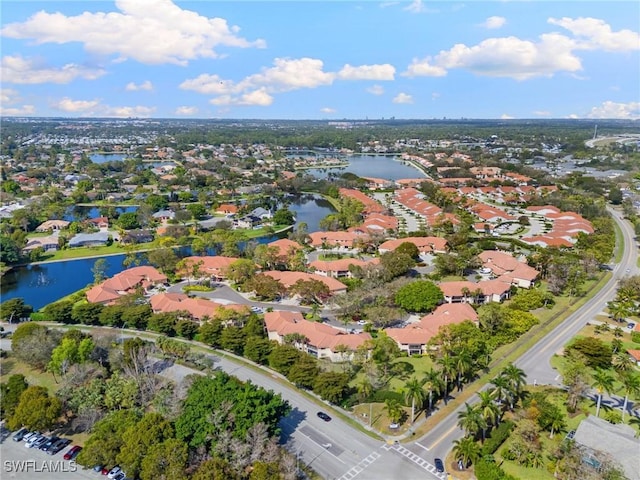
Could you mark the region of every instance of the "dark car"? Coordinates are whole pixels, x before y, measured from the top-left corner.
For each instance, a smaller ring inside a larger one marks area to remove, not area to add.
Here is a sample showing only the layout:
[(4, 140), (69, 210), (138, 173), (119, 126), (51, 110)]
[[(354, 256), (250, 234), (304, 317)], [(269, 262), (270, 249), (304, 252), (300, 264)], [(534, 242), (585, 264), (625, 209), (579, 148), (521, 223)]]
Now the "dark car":
[[(104, 469), (103, 465), (96, 465), (93, 467), (93, 471), (99, 473)], [(108, 473), (108, 470), (107, 471)]]
[(331, 417), (327, 414), (321, 411), (317, 413), (317, 416), (323, 420), (327, 422), (331, 421)]
[(434, 461), (435, 467), (437, 472), (439, 473), (443, 473), (444, 471), (444, 466), (443, 462), (440, 458), (436, 458)]
[(54, 455), (58, 453), (72, 442), (68, 439), (60, 439), (55, 443), (47, 450), (47, 454), (52, 455)]
[(83, 447), (76, 445), (74, 446), (73, 446), (66, 452), (64, 456), (63, 455), (64, 460), (72, 460), (79, 454)]
[(44, 443), (40, 446), (40, 450), (47, 451), (58, 441), (61, 439), (57, 436), (53, 436), (50, 438)]
[(29, 433), (29, 430), (25, 428), (22, 428), (16, 432), (13, 436), (13, 440), (17, 442), (22, 441), (25, 436), (25, 435)]

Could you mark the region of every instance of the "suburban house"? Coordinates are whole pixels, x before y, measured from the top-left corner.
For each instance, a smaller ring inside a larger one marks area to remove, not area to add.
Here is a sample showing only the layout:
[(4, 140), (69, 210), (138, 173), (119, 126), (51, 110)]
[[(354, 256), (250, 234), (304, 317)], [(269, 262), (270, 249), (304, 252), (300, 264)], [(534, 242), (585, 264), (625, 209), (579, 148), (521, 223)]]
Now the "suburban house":
[(328, 277), (338, 278), (343, 277), (347, 277), (351, 278), (352, 274), (350, 268), (352, 266), (358, 266), (364, 268), (370, 265), (374, 265), (379, 264), (379, 258), (375, 258), (369, 261), (366, 261), (355, 258), (345, 258), (341, 259), (328, 261), (317, 260), (310, 263), (309, 265), (316, 274)]
[(65, 229), (71, 223), (64, 220), (47, 220), (41, 224), (36, 228), (36, 232), (59, 231)]
[(151, 216), (156, 220), (164, 222), (175, 219), (175, 212), (174, 212), (170, 210), (161, 210), (157, 212), (156, 212)]
[(494, 277), (514, 285), (521, 288), (531, 288), (538, 277), (539, 273), (536, 269), (517, 259), (509, 253), (491, 250), (481, 252), (478, 256), (483, 264), (483, 268), (489, 269)]
[(347, 197), (358, 201), (364, 205), (363, 215), (374, 213), (381, 213), (386, 210), (384, 206), (374, 199), (370, 197), (364, 193), (358, 190), (345, 188), (339, 188), (339, 195), (342, 197)]
[(268, 247), (274, 247), (278, 249), (278, 257), (282, 257), (285, 258), (293, 252), (301, 251), (304, 247), (298, 243), (292, 240), (284, 238), (286, 239), (281, 239), (268, 243)]
[(87, 219), (86, 222), (100, 229), (105, 229), (109, 227), (109, 219), (106, 217), (97, 217), (95, 218)]
[(384, 234), (398, 230), (398, 220), (396, 217), (379, 213), (373, 213), (368, 215), (367, 215), (361, 224), (348, 229), (348, 231), (364, 233), (377, 233)]
[(238, 210), (238, 206), (231, 204), (221, 204), (217, 209), (215, 213), (222, 214), (229, 216), (231, 216), (237, 214)]
[(139, 287), (145, 291), (154, 286), (167, 283), (167, 277), (151, 266), (138, 266), (123, 271), (95, 286), (87, 291), (86, 295), (88, 303), (99, 303), (107, 305), (113, 303), (122, 296), (135, 292)]
[(622, 468), (625, 477), (629, 480), (640, 480), (640, 440), (636, 437), (634, 428), (625, 424), (613, 424), (603, 419), (590, 415), (580, 422), (572, 440), (584, 449), (582, 461), (597, 470), (606, 456)]
[(83, 247), (100, 246), (104, 246), (108, 243), (110, 234), (105, 231), (102, 231), (94, 233), (81, 233), (77, 234), (70, 239), (68, 243), (68, 247)]
[[(199, 274), (203, 276), (205, 275), (217, 280), (222, 280), (226, 278), (228, 267), (240, 258), (235, 257), (215, 256), (192, 256), (182, 259), (186, 269), (191, 270), (199, 263)], [(186, 275), (190, 275), (189, 271)]]
[(468, 281), (457, 281), (443, 282), (438, 285), (444, 295), (444, 301), (448, 303), (471, 303), (480, 304), (494, 302), (502, 302), (510, 297), (511, 284), (497, 279), (492, 280), (481, 281), (476, 283)]
[(627, 352), (631, 358), (636, 364), (638, 366), (640, 366), (640, 350), (632, 349), (628, 349)]
[(446, 253), (447, 245), (446, 239), (439, 237), (408, 237), (389, 240), (383, 243), (378, 248), (378, 252), (383, 253), (393, 251), (401, 245), (401, 244), (406, 242), (414, 244), (418, 249), (420, 255), (424, 255), (434, 253)]
[(236, 220), (235, 225), (236, 228), (248, 229), (253, 228), (262, 223), (262, 218), (252, 215), (247, 215), (243, 217)]
[(121, 244), (134, 244), (149, 243), (154, 240), (154, 235), (152, 231), (146, 230), (130, 230), (123, 235), (121, 239)]
[(305, 340), (294, 340), (293, 345), (300, 350), (318, 358), (326, 358), (334, 362), (339, 362), (351, 360), (355, 351), (372, 338), (368, 333), (351, 334), (326, 324), (306, 320), (300, 312), (280, 311), (265, 312), (265, 323), (269, 340), (277, 341), (280, 345), (288, 341), (287, 336), (292, 334), (302, 336)]
[(478, 315), (474, 309), (467, 303), (453, 303), (451, 304), (443, 304), (439, 306), (430, 314), (424, 316), (417, 322), (411, 324), (403, 328), (388, 328), (384, 330), (389, 337), (396, 341), (400, 350), (410, 355), (427, 353), (427, 342), (437, 334), (441, 326), (461, 323), (467, 320), (477, 322)]
[(327, 285), (331, 294), (339, 294), (347, 292), (347, 286), (333, 278), (317, 274), (294, 271), (272, 271), (274, 270), (262, 272), (280, 282), (287, 289), (300, 280), (304, 281), (313, 280), (317, 280), (322, 282)]
[(56, 233), (56, 235), (51, 235), (44, 237), (40, 237), (32, 238), (27, 240), (27, 244), (22, 249), (22, 253), (27, 253), (38, 248), (42, 248), (45, 252), (50, 251), (58, 251), (58, 242), (59, 238)]
[(316, 248), (321, 249), (339, 249), (345, 251), (357, 251), (354, 247), (355, 242), (360, 238), (362, 238), (362, 235), (353, 232), (335, 231), (319, 231), (317, 232), (311, 232), (309, 236), (311, 240), (311, 245)]
[(223, 304), (204, 298), (191, 298), (182, 293), (165, 293), (156, 294), (150, 298), (150, 304), (154, 313), (180, 312), (186, 312), (189, 316), (195, 320), (202, 321), (205, 317), (214, 318), (220, 313), (220, 309), (229, 309), (237, 311), (244, 314), (248, 314), (249, 310), (247, 306), (238, 304)]

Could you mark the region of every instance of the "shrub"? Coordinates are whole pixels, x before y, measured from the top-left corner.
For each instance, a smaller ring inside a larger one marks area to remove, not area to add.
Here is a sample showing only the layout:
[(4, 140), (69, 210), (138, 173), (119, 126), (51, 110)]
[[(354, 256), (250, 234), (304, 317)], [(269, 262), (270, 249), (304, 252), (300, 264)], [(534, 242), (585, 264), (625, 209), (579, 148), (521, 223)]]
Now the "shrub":
[(493, 430), (489, 438), (487, 439), (482, 447), (482, 455), (491, 455), (496, 452), (499, 448), (509, 436), (514, 426), (513, 422), (505, 421), (498, 426), (495, 430)]
[(635, 343), (640, 344), (640, 332), (634, 331), (632, 332), (631, 333), (631, 340)]
[(398, 403), (403, 404), (405, 403), (404, 398), (402, 394), (398, 392), (386, 390), (378, 390), (374, 392), (370, 396), (368, 400), (372, 403), (385, 403), (386, 400), (396, 400)]

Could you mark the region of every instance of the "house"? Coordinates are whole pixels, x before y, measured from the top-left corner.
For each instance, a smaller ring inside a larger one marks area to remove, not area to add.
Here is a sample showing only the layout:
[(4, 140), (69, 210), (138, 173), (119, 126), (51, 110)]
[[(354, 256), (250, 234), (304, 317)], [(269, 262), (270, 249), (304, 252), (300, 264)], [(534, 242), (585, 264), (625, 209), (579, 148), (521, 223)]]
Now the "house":
[(110, 235), (108, 232), (104, 231), (93, 233), (81, 233), (77, 234), (69, 240), (68, 246), (72, 248), (75, 247), (105, 246), (108, 243)]
[(195, 320), (201, 321), (206, 318), (215, 318), (221, 311), (221, 309), (229, 309), (234, 310), (242, 314), (249, 314), (249, 309), (246, 305), (234, 304), (223, 304), (204, 298), (191, 298), (182, 293), (165, 293), (156, 294), (150, 298), (150, 304), (154, 313), (180, 312), (186, 312), (189, 316)]
[(253, 210), (248, 215), (253, 216), (263, 220), (272, 218), (272, 212), (262, 207), (258, 207)]
[(237, 228), (250, 229), (262, 223), (262, 218), (252, 215), (247, 215), (237, 220), (235, 224)]
[(59, 231), (65, 229), (71, 223), (64, 220), (47, 220), (41, 224), (36, 228), (36, 232)]
[(323, 232), (321, 231), (310, 233), (309, 236), (311, 240), (311, 245), (316, 248), (329, 249), (339, 249), (345, 251), (349, 251), (354, 252), (358, 250), (354, 248), (355, 242), (363, 236), (354, 232), (332, 231)]
[(122, 296), (133, 292), (140, 288), (146, 291), (150, 288), (167, 282), (167, 277), (153, 267), (149, 266), (137, 266), (123, 271), (93, 287), (86, 292), (87, 301), (91, 303), (112, 304)]
[(636, 364), (638, 366), (640, 366), (640, 350), (632, 349), (628, 349), (627, 352)]
[(22, 253), (27, 253), (38, 248), (42, 248), (45, 252), (50, 251), (58, 251), (58, 243), (59, 237), (56, 235), (49, 235), (51, 236), (31, 238), (27, 240), (27, 244), (22, 249)]
[(227, 278), (227, 271), (230, 265), (240, 259), (236, 257), (214, 256), (192, 256), (182, 259), (186, 269), (192, 269), (196, 264), (200, 264), (199, 269), (201, 275), (206, 275), (216, 280), (222, 280)]
[(347, 197), (358, 201), (364, 205), (363, 215), (367, 216), (365, 215), (372, 213), (381, 213), (386, 210), (384, 206), (364, 193), (358, 190), (345, 188), (339, 188), (339, 195), (342, 197)]
[(438, 285), (444, 295), (444, 301), (448, 303), (471, 303), (480, 304), (494, 302), (501, 302), (510, 297), (511, 284), (509, 283), (497, 279), (482, 281), (476, 283), (468, 281), (459, 281), (443, 282)]
[(221, 204), (217, 209), (215, 213), (222, 214), (229, 216), (232, 216), (238, 213), (238, 206), (231, 204)]
[(288, 239), (281, 239), (268, 243), (268, 247), (274, 247), (278, 249), (278, 257), (287, 257), (292, 252), (297, 252), (303, 250), (303, 246), (296, 242), (292, 240)]
[(474, 309), (467, 303), (454, 303), (450, 304), (443, 304), (439, 306), (430, 314), (424, 316), (417, 322), (411, 324), (403, 328), (388, 328), (384, 330), (389, 337), (396, 341), (400, 350), (405, 352), (409, 355), (427, 353), (427, 345), (430, 339), (437, 335), (441, 326), (461, 323), (467, 320), (477, 322), (478, 315)]
[(349, 228), (349, 231), (367, 233), (379, 233), (384, 234), (390, 231), (392, 232), (397, 230), (399, 222), (396, 217), (379, 213), (373, 213), (368, 215), (360, 225)]
[(538, 277), (539, 272), (525, 263), (518, 260), (510, 254), (505, 252), (488, 250), (481, 252), (478, 256), (482, 262), (484, 268), (489, 269), (494, 276), (521, 288), (531, 288)]
[(420, 255), (424, 255), (432, 253), (446, 253), (447, 249), (447, 243), (446, 239), (439, 237), (408, 237), (389, 240), (383, 243), (378, 248), (378, 252), (383, 253), (393, 251), (401, 245), (401, 244), (406, 242), (414, 244), (418, 249)]
[(87, 223), (96, 227), (100, 229), (105, 229), (109, 227), (109, 219), (106, 217), (98, 217), (94, 218), (91, 218), (86, 220)]
[(352, 278), (351, 267), (354, 266), (358, 266), (364, 268), (370, 265), (374, 265), (379, 264), (379, 258), (375, 258), (369, 261), (366, 261), (354, 258), (346, 258), (337, 260), (327, 261), (317, 260), (310, 263), (309, 265), (315, 273), (322, 276), (336, 278), (345, 277)]
[(175, 212), (174, 212), (170, 210), (161, 210), (155, 213), (151, 216), (156, 220), (164, 222), (175, 219)]
[(317, 274), (293, 271), (272, 271), (274, 270), (262, 272), (280, 282), (287, 290), (298, 281), (318, 280), (327, 285), (331, 294), (338, 294), (345, 293), (347, 289), (346, 285), (333, 278)]
[(631, 426), (624, 424), (613, 424), (603, 419), (590, 415), (580, 422), (573, 438), (574, 442), (585, 450), (582, 461), (597, 468), (603, 460), (607, 457), (622, 468), (625, 477), (629, 480), (640, 480), (640, 440), (635, 435), (635, 431)]
[(293, 345), (300, 350), (318, 358), (326, 358), (333, 362), (341, 362), (351, 360), (355, 351), (367, 342), (371, 340), (371, 336), (367, 333), (352, 334), (326, 324), (306, 320), (300, 312), (280, 311), (265, 312), (265, 324), (269, 340), (275, 341), (281, 344), (288, 342), (288, 335), (296, 334), (303, 337), (304, 341), (294, 341)]
[(134, 244), (149, 243), (154, 240), (154, 235), (152, 231), (146, 230), (131, 230), (124, 234), (124, 235), (121, 239), (121, 244)]

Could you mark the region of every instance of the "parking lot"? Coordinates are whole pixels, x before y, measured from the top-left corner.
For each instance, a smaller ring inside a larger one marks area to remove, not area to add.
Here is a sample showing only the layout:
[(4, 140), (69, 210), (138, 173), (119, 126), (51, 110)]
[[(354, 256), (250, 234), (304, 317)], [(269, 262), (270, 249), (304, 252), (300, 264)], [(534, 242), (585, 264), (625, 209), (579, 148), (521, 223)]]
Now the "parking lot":
[(64, 460), (63, 456), (71, 446), (65, 448), (56, 455), (49, 455), (43, 451), (32, 448), (26, 448), (23, 441), (17, 442), (12, 439), (13, 432), (8, 436), (5, 431), (2, 436), (0, 444), (0, 457), (1, 463), (0, 478), (5, 479), (44, 480), (83, 479), (100, 480), (104, 478), (98, 473), (89, 470), (85, 470), (74, 462)]

